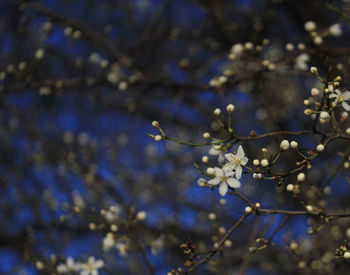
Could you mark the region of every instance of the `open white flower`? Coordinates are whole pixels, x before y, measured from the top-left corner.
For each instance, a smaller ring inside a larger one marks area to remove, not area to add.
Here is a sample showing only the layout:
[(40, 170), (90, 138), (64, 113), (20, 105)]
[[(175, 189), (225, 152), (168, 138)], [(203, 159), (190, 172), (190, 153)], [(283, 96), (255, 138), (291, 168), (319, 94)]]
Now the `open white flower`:
[(330, 99), (335, 98), (335, 102), (338, 104), (341, 104), (343, 108), (347, 111), (350, 111), (350, 106), (346, 101), (350, 100), (350, 91), (346, 91), (343, 93), (338, 89), (336, 89), (335, 92), (335, 94), (331, 94), (329, 97)]
[(207, 184), (215, 185), (219, 185), (219, 191), (220, 195), (225, 196), (228, 190), (228, 185), (232, 188), (239, 188), (241, 184), (238, 180), (233, 178), (234, 174), (234, 173), (230, 167), (226, 166), (225, 166), (221, 169), (215, 166), (215, 177), (207, 182), (209, 183)]
[(98, 269), (102, 268), (104, 266), (104, 262), (101, 260), (95, 260), (95, 258), (93, 257), (89, 257), (88, 261), (85, 263), (81, 264), (81, 269), (82, 269), (80, 273), (82, 275), (97, 275), (99, 274)]
[(226, 158), (228, 162), (225, 165), (226, 168), (230, 170), (235, 170), (236, 178), (239, 179), (241, 178), (242, 172), (242, 165), (246, 165), (248, 161), (248, 159), (245, 155), (245, 154), (241, 145), (238, 147), (237, 154), (233, 154), (231, 153), (225, 154), (225, 158)]
[(303, 53), (296, 57), (295, 62), (295, 69), (300, 69), (298, 70), (306, 71), (308, 68), (308, 64), (306, 63), (310, 60), (310, 56), (308, 54), (304, 53)]
[(209, 155), (217, 156), (218, 154), (218, 160), (219, 162), (223, 162), (225, 159), (224, 155), (224, 151), (222, 150), (222, 146), (220, 145), (213, 145), (211, 149), (210, 149), (208, 153), (209, 153)]
[(120, 240), (116, 243), (116, 247), (118, 251), (120, 256), (126, 256), (127, 254), (127, 252), (129, 248), (129, 246), (125, 240)]
[(57, 272), (61, 274), (64, 273), (71, 273), (79, 270), (80, 269), (80, 265), (79, 263), (75, 263), (74, 259), (70, 257), (68, 257), (66, 261), (66, 264), (62, 263), (57, 266)]
[(113, 233), (109, 232), (103, 240), (103, 249), (104, 251), (108, 251), (114, 247), (115, 245), (115, 241)]

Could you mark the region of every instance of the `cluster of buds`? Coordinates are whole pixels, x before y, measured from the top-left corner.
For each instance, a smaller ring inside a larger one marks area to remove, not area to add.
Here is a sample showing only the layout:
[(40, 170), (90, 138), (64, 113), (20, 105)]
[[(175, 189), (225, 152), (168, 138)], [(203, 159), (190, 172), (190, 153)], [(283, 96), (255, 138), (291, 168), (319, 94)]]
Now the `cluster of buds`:
[[(341, 76), (336, 76), (333, 81), (327, 82), (321, 78), (316, 67), (311, 67), (310, 69), (311, 73), (315, 75), (322, 82), (324, 87), (322, 88), (313, 87), (310, 92), (311, 96), (304, 100), (304, 104), (307, 108), (304, 112), (305, 115), (310, 115), (314, 120), (319, 113), (319, 121), (323, 124), (328, 123), (331, 119), (332, 111), (336, 106), (341, 105), (345, 111), (342, 112), (340, 118), (340, 122), (343, 122), (348, 116), (348, 111), (350, 111), (350, 105), (346, 101), (350, 100), (350, 91), (341, 92)], [(311, 108), (313, 104), (315, 107)], [(323, 100), (326, 98), (327, 100)], [(322, 98), (319, 97), (322, 96)]]
[(153, 127), (157, 129), (158, 129), (161, 134), (155, 135), (153, 135), (149, 134), (150, 137), (154, 138), (155, 141), (160, 141), (166, 138), (166, 135), (163, 130), (162, 130), (158, 121), (153, 121), (152, 124)]
[(304, 26), (305, 30), (310, 33), (311, 38), (312, 36), (313, 42), (317, 45), (321, 45), (323, 42), (323, 38), (330, 36), (338, 37), (342, 35), (342, 31), (341, 26), (340, 24), (334, 24), (329, 27), (326, 29), (321, 30), (317, 30), (317, 26), (315, 22), (313, 21), (309, 21), (304, 24)]
[(338, 258), (350, 259), (350, 242), (346, 243), (348, 244), (342, 245), (338, 248), (337, 248), (335, 253)]
[(285, 151), (289, 149), (289, 148), (296, 149), (298, 148), (298, 143), (295, 141), (294, 140), (290, 142), (287, 140), (282, 140), (280, 144), (280, 147), (281, 151)]

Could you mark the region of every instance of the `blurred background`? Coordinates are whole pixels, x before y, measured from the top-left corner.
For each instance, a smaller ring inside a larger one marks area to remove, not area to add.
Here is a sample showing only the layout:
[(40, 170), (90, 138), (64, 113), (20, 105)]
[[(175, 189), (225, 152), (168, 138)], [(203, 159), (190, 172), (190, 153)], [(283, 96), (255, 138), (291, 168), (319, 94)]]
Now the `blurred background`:
[[(229, 0), (62, 0), (20, 1), (0, 0), (0, 222), (0, 274), (58, 274), (56, 267), (68, 257), (84, 262), (89, 256), (104, 260), (105, 266), (99, 274), (150, 274), (166, 274), (174, 268), (183, 267), (186, 258), (180, 245), (191, 240), (198, 248), (209, 249), (240, 217), (246, 205), (234, 196), (221, 197), (217, 191), (199, 187), (197, 181), (200, 176), (194, 164), (206, 169), (200, 158), (208, 153), (210, 146), (191, 147), (168, 141), (157, 142), (147, 134), (159, 134), (150, 124), (156, 119), (169, 136), (188, 142), (204, 143), (203, 132), (210, 132), (214, 137), (225, 138), (226, 134), (217, 123), (212, 111), (232, 103), (237, 107), (232, 115), (232, 127), (239, 136), (248, 136), (252, 129), (259, 134), (275, 131), (311, 129), (313, 121), (304, 115), (304, 99), (308, 98), (312, 87), (323, 86), (309, 71), (309, 66), (315, 66), (329, 79), (342, 75), (344, 87), (348, 87), (350, 40), (348, 29), (349, 1)], [(302, 216), (292, 217), (273, 239), (274, 245), (255, 253), (248, 252), (258, 237), (268, 238), (284, 218), (280, 215), (270, 216), (252, 216), (233, 234), (226, 248), (192, 274), (348, 274), (349, 262), (334, 258), (334, 251), (349, 238), (350, 219), (339, 219), (326, 226), (316, 234), (310, 235), (307, 229), (319, 226), (319, 220)], [(345, 142), (335, 141), (312, 166), (302, 192), (308, 202), (332, 210), (345, 210), (349, 205), (348, 173), (342, 164), (349, 153)], [(287, 178), (281, 186), (272, 180), (257, 181), (250, 175), (242, 175), (240, 191), (254, 202), (259, 202), (266, 208), (302, 210), (299, 202), (284, 187), (296, 177)], [(283, 136), (241, 143), (251, 164), (253, 159), (262, 157), (261, 147), (275, 153)], [(299, 158), (294, 152), (287, 152), (278, 164), (279, 171), (288, 171)], [(321, 141), (319, 136), (307, 135), (294, 138), (305, 151)], [(112, 231), (117, 248), (105, 249), (103, 239)], [(306, 21), (313, 21), (317, 26), (315, 35), (305, 28)], [(209, 166), (217, 166), (217, 156), (210, 156)]]

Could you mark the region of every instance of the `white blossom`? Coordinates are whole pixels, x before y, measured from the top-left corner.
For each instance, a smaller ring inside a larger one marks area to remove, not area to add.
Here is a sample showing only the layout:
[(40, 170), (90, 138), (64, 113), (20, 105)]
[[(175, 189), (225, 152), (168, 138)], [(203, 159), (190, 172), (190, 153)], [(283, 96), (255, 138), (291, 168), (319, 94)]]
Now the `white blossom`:
[(208, 155), (218, 156), (218, 160), (219, 162), (223, 162), (225, 160), (224, 153), (224, 152), (221, 145), (213, 145), (211, 149), (210, 149), (208, 153), (210, 154)]
[(98, 260), (96, 261), (94, 257), (89, 257), (88, 261), (85, 263), (81, 264), (81, 270), (80, 274), (83, 275), (97, 275), (99, 274), (98, 269), (102, 268), (104, 266), (104, 262), (102, 260)]
[(107, 233), (106, 237), (103, 240), (103, 249), (104, 251), (108, 251), (114, 247), (115, 245), (115, 241), (113, 233)]
[(75, 263), (74, 259), (70, 257), (68, 257), (65, 264), (63, 263), (59, 264), (56, 268), (57, 272), (60, 273), (71, 273), (79, 270), (80, 269), (80, 265), (79, 263)]
[(335, 98), (335, 102), (341, 104), (343, 108), (347, 111), (350, 111), (350, 106), (346, 101), (350, 100), (350, 91), (346, 91), (343, 93), (338, 89), (336, 89), (335, 92), (335, 94), (331, 94), (329, 97), (330, 99)]
[(316, 23), (312, 21), (307, 21), (306, 23), (305, 21), (304, 27), (306, 31), (311, 32), (315, 30), (316, 28)]
[(308, 68), (307, 62), (310, 60), (310, 56), (308, 54), (304, 53), (303, 53), (299, 55), (298, 55), (295, 60), (295, 69), (302, 70), (302, 71), (306, 71)]
[(320, 119), (324, 121), (327, 121), (330, 117), (329, 113), (325, 111), (322, 111), (320, 114)]
[(148, 214), (144, 211), (139, 211), (136, 216), (137, 219), (141, 221), (146, 219), (147, 215)]
[(164, 235), (160, 235), (156, 240), (152, 241), (151, 246), (151, 252), (153, 255), (157, 255), (164, 247)]
[(238, 179), (240, 179), (242, 174), (242, 165), (246, 165), (248, 161), (248, 159), (245, 155), (245, 154), (241, 145), (238, 147), (237, 154), (233, 154), (231, 153), (225, 154), (225, 158), (227, 159), (228, 163), (225, 164), (225, 168), (226, 167), (231, 170), (235, 170), (237, 180)]
[(126, 256), (128, 248), (129, 247), (127, 243), (126, 242), (121, 240), (122, 241), (118, 241), (116, 245), (116, 247), (118, 251), (120, 256)]
[(334, 24), (329, 27), (329, 31), (331, 35), (337, 37), (342, 35), (341, 25), (339, 24)]
[(244, 46), (242, 44), (238, 43), (238, 44), (233, 45), (231, 49), (231, 50), (234, 54), (239, 55), (244, 51)]
[(225, 166), (221, 169), (217, 167), (213, 168), (215, 169), (215, 177), (207, 182), (209, 183), (207, 184), (215, 185), (219, 185), (219, 191), (220, 195), (225, 196), (228, 190), (228, 185), (232, 188), (239, 188), (241, 184), (238, 180), (233, 178), (234, 174), (234, 173), (230, 168), (229, 166)]

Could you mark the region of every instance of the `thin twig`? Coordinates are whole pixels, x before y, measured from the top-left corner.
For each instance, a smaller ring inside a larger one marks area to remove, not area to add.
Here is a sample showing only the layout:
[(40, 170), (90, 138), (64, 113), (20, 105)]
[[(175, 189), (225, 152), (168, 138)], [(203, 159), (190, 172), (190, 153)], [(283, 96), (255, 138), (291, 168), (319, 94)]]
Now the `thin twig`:
[(206, 257), (195, 263), (186, 271), (185, 270), (185, 274), (187, 274), (193, 271), (202, 264), (210, 260), (217, 252), (223, 245), (224, 243), (231, 235), (244, 221), (250, 214), (251, 213), (245, 213), (230, 229), (215, 247), (206, 252), (209, 253)]

